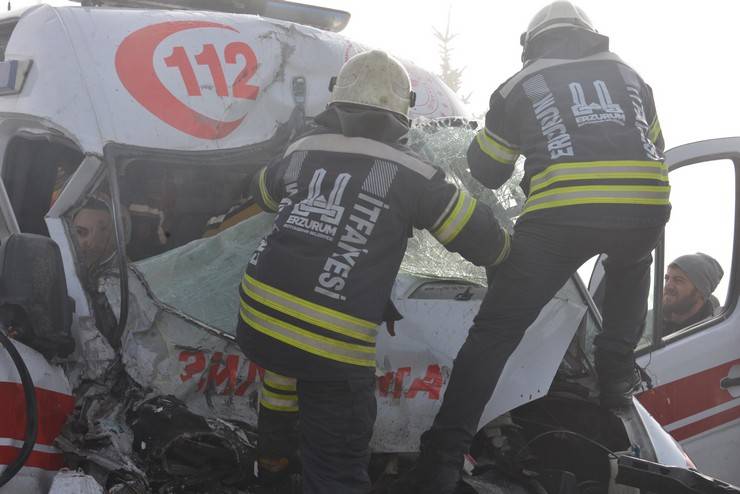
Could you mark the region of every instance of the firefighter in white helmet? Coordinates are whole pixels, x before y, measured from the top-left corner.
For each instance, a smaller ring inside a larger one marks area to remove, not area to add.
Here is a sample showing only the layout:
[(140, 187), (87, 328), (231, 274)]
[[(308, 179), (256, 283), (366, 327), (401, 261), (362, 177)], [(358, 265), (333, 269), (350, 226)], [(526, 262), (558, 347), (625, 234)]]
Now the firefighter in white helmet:
[(300, 406), (300, 454), (303, 470), (303, 493), (367, 493), (370, 488), (368, 473), (369, 445), (376, 413), (375, 392), (375, 340), (380, 322), (386, 320), (391, 290), (413, 228), (426, 228), (446, 247), (478, 265), (493, 266), (506, 258), (509, 250), (509, 235), (501, 229), (490, 209), (445, 180), (444, 171), (418, 158), (399, 141), (409, 130), (409, 108), (415, 103), (408, 74), (400, 63), (382, 51), (368, 51), (349, 59), (330, 85), (331, 97), (327, 109), (315, 118), (319, 128), (291, 143), (282, 157), (258, 173), (252, 182), (253, 196), (266, 211), (277, 212), (273, 230), (262, 241), (249, 262), (240, 289), (241, 307), (237, 338), (246, 355), (266, 369), (260, 397), (260, 473), (290, 469), (290, 426)]
[(651, 89), (634, 70), (609, 51), (608, 38), (599, 34), (583, 11), (569, 2), (557, 1), (538, 12), (521, 38), (523, 68), (492, 93), (484, 125), (468, 149), (468, 162), (472, 175), (489, 188), (498, 188), (511, 176), (518, 157), (525, 157), (522, 185), (528, 197), (513, 234), (511, 253), (507, 261), (489, 274), (489, 289), (455, 362), (443, 402), (431, 429), (422, 435), (420, 460), (409, 478), (417, 483), (398, 492), (453, 493), (460, 475), (463, 459), (477, 431), (479, 420), (507, 361), (542, 308), (584, 262), (597, 254), (607, 253), (604, 329), (596, 338), (596, 368), (599, 378), (601, 406), (612, 408), (628, 405), (641, 380), (632, 355), (645, 320), (653, 249), (670, 214), (668, 175), (662, 158), (663, 141)]

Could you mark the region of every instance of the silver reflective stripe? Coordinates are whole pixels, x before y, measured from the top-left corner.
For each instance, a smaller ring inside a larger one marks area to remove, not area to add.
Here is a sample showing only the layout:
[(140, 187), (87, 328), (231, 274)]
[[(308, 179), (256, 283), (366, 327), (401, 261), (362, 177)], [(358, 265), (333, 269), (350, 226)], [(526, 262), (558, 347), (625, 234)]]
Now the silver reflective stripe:
[(377, 335), (377, 325), (371, 322), (352, 317), (301, 299), (264, 284), (245, 274), (243, 281), (243, 287), (247, 294), (258, 302), (304, 321), (347, 336), (374, 343)]
[(456, 189), (456, 190), (452, 197), (443, 211), (439, 217), (432, 226), (431, 229), (433, 231), (437, 229), (443, 222), (446, 219), (457, 202), (460, 193), (460, 189)]
[(547, 68), (556, 66), (589, 61), (602, 60), (609, 60), (625, 64), (616, 54), (609, 52), (602, 52), (588, 57), (577, 59), (548, 59), (544, 58), (538, 59), (526, 66), (509, 80), (499, 91), (502, 97), (506, 98), (516, 85), (523, 79), (530, 75)]
[(499, 142), (485, 129), (483, 129), (477, 134), (476, 139), (481, 150), (495, 160), (504, 164), (513, 164), (516, 160), (518, 156), (518, 152), (505, 146)]
[(375, 348), (356, 345), (332, 339), (289, 324), (260, 312), (251, 307), (242, 307), (241, 314), (243, 321), (256, 330), (285, 343), (310, 353), (329, 359), (361, 366), (375, 367)]
[(504, 238), (504, 242), (501, 251), (498, 256), (493, 265), (494, 266), (498, 265), (505, 260), (508, 256), (510, 252), (511, 248), (511, 241), (509, 233), (503, 230)]
[(336, 134), (321, 134), (302, 138), (290, 145), (283, 156), (287, 156), (296, 151), (323, 151), (359, 154), (387, 160), (401, 165), (429, 179), (433, 177), (437, 172), (436, 168), (397, 149), (377, 141), (359, 137), (347, 137)]
[(456, 205), (445, 222), (436, 230), (432, 232), (439, 242), (444, 245), (454, 240), (467, 223), (475, 208), (476, 204), (476, 200), (466, 193), (461, 191)]
[(509, 142), (505, 139), (497, 134), (486, 127), (483, 128), (488, 134), (490, 136), (494, 139), (499, 143), (508, 148), (514, 152), (518, 152), (519, 147)]
[(288, 394), (284, 395), (272, 392), (263, 388), (260, 391), (260, 404), (272, 410), (290, 412), (298, 412), (298, 399), (296, 394)]
[(264, 383), (273, 388), (286, 391), (296, 391), (296, 384), (297, 380), (294, 378), (283, 376), (267, 370), (265, 370), (264, 379)]
[(617, 162), (613, 163), (605, 162), (603, 163), (572, 163), (550, 166), (545, 171), (534, 176), (530, 183), (530, 194), (555, 182), (571, 180), (622, 179), (648, 179), (664, 181), (668, 182), (668, 175), (667, 168), (660, 162), (647, 162), (643, 164), (624, 162)]
[(278, 205), (270, 195), (266, 185), (266, 176), (267, 168), (265, 167), (260, 171), (259, 182), (259, 186), (263, 201), (267, 207), (276, 212)]
[(655, 204), (656, 205), (669, 204), (670, 186), (603, 186), (601, 187), (567, 187), (555, 189), (531, 196), (525, 204), (524, 212), (551, 207), (593, 203)]

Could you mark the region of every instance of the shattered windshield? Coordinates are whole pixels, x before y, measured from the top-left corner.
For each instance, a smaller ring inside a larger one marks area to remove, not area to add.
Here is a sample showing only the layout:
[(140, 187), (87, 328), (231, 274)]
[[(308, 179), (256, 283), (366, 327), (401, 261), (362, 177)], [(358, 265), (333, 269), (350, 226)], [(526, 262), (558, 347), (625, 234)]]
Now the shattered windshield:
[[(219, 170), (210, 169), (207, 177), (193, 176), (191, 180), (204, 180), (211, 184), (205, 189), (216, 193), (195, 198), (196, 187), (188, 185), (184, 177), (178, 174), (180, 197), (170, 197), (170, 201), (178, 204), (182, 215), (189, 215), (189, 220), (173, 217), (166, 218), (157, 212), (167, 209), (140, 206), (139, 210), (152, 216), (150, 239), (161, 248), (168, 240), (168, 225), (187, 225), (186, 232), (178, 233), (177, 246), (163, 253), (133, 263), (155, 299), (206, 324), (232, 334), (237, 323), (238, 303), (236, 291), (247, 262), (262, 237), (269, 232), (272, 224), (272, 215), (258, 211), (248, 197), (244, 197), (238, 192), (246, 190), (246, 181), (251, 174), (244, 173), (219, 177)], [(492, 207), (496, 216), (505, 228), (510, 230), (525, 198), (518, 185), (522, 172), (520, 162), (513, 177), (497, 191), (488, 190), (472, 178), (467, 170), (466, 151), (475, 134), (474, 125), (460, 120), (447, 121), (428, 121), (416, 124), (409, 134), (409, 146), (428, 161), (445, 169), (449, 180), (473, 193), (477, 198)], [(485, 272), (446, 250), (426, 231), (415, 230), (401, 267), (402, 272), (423, 277), (459, 279), (482, 283), (485, 279)], [(192, 239), (183, 244), (189, 234)], [(159, 173), (146, 171), (158, 177)]]

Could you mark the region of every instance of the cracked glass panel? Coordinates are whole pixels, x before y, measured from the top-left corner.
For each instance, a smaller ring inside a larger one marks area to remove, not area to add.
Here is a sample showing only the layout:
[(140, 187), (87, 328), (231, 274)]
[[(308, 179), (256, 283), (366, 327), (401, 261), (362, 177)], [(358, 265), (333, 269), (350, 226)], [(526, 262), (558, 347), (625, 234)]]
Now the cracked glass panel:
[[(262, 236), (268, 233), (272, 223), (272, 215), (260, 213), (233, 223), (211, 236), (195, 240), (154, 257), (147, 258), (132, 265), (142, 274), (154, 298), (207, 324), (233, 334), (237, 322), (238, 304), (237, 288), (247, 263)], [(409, 135), (409, 146), (428, 161), (441, 167), (447, 172), (448, 180), (466, 189), (493, 208), (496, 216), (506, 228), (510, 229), (525, 197), (517, 185), (521, 177), (521, 162), (517, 167), (513, 178), (497, 191), (488, 190), (472, 178), (467, 171), (466, 150), (475, 133), (472, 125), (461, 120), (423, 122), (414, 126)], [(426, 231), (415, 230), (401, 268), (402, 272), (424, 277), (454, 279), (485, 283), (485, 272), (462, 259), (458, 254), (449, 253)]]

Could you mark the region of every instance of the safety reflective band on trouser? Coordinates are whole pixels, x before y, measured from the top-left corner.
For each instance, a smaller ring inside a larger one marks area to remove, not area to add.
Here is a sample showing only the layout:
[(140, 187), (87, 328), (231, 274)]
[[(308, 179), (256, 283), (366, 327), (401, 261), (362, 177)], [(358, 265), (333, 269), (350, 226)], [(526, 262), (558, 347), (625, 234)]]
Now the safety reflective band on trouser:
[(542, 209), (583, 204), (622, 204), (645, 205), (669, 205), (670, 186), (581, 186), (556, 188), (542, 193), (533, 195), (528, 198), (522, 214)]
[(594, 181), (606, 181), (614, 179), (643, 180), (654, 180), (660, 182), (668, 182), (668, 171), (664, 163), (655, 161), (601, 161), (595, 162), (562, 163), (550, 166), (542, 172), (532, 177), (530, 184), (530, 197), (538, 191), (555, 183), (559, 182), (585, 180)]
[(651, 124), (649, 129), (649, 133), (648, 137), (651, 142), (655, 143), (658, 137), (661, 133), (661, 129), (659, 121), (657, 116), (655, 116)]
[(260, 392), (260, 405), (273, 411), (284, 412), (298, 412), (298, 401), (296, 389), (296, 379), (284, 376), (265, 370), (265, 372)]
[(434, 237), (441, 243), (445, 245), (453, 241), (468, 222), (476, 207), (477, 201), (464, 191), (458, 190), (431, 230)]
[(321, 357), (353, 365), (375, 368), (375, 346), (365, 346), (338, 340), (314, 333), (310, 331), (285, 322), (263, 313), (248, 305), (242, 299), (240, 314), (243, 321), (255, 330), (291, 346)]
[(345, 336), (370, 343), (374, 343), (377, 335), (377, 324), (307, 301), (259, 281), (245, 273), (242, 282), (242, 288), (247, 295), (259, 303), (308, 323)]
[(511, 238), (508, 232), (503, 231), (504, 239), (503, 245), (501, 251), (498, 256), (493, 265), (496, 266), (505, 260), (508, 256), (510, 252), (511, 248)]
[(263, 201), (268, 208), (273, 211), (277, 211), (278, 207), (278, 204), (270, 195), (266, 185), (266, 176), (267, 168), (265, 167), (260, 171), (259, 180), (259, 187), (262, 198)]
[(476, 134), (476, 139), (481, 150), (490, 157), (503, 164), (513, 164), (517, 159), (519, 154), (517, 150), (502, 143), (500, 138), (497, 138), (484, 128)]

